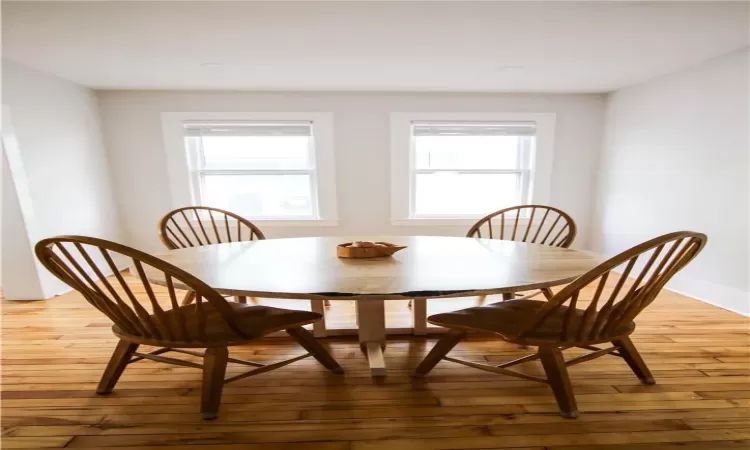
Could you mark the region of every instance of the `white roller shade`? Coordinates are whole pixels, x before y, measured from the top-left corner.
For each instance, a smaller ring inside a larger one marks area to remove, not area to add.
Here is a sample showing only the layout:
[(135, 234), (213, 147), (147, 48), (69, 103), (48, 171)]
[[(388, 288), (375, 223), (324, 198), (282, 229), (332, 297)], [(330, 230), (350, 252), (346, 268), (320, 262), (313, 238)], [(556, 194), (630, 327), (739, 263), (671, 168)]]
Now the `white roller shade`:
[(183, 124), (185, 136), (294, 136), (312, 136), (312, 122), (308, 121), (256, 121), (254, 122), (223, 122), (219, 123), (195, 122), (187, 122)]
[(536, 133), (536, 124), (533, 122), (433, 122), (412, 121), (412, 132), (413, 136), (534, 136)]

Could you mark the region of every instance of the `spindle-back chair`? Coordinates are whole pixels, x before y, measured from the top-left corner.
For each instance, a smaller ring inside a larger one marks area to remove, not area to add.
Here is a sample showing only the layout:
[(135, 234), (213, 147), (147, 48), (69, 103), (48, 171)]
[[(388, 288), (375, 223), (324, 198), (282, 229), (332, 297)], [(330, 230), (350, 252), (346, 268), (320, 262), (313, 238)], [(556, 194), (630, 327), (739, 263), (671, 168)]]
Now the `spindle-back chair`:
[[(560, 209), (543, 205), (519, 205), (495, 211), (476, 222), (467, 233), (467, 237), (507, 240), (534, 243), (565, 248), (569, 248), (577, 235), (577, 226), (572, 217)], [(542, 293), (548, 300), (554, 294), (547, 288), (524, 296), (530, 298)], [(505, 293), (503, 299), (511, 299), (516, 296), (512, 293)], [(485, 296), (480, 296), (478, 304), (484, 304)]]
[[(230, 242), (262, 240), (266, 238), (260, 229), (250, 221), (239, 215), (222, 209), (203, 206), (190, 206), (176, 209), (167, 213), (159, 222), (159, 232), (161, 241), (170, 249), (175, 249)], [(312, 309), (319, 312), (324, 311), (323, 306), (330, 306), (330, 301), (310, 300)], [(182, 300), (182, 304), (190, 304), (194, 299), (194, 292), (188, 291)], [(325, 335), (325, 326), (322, 322), (315, 327), (316, 336), (321, 337)], [(237, 301), (241, 303), (247, 303), (247, 297), (238, 295)], [(209, 220), (211, 225), (207, 225)], [(250, 299), (255, 302), (255, 298)]]
[[(425, 375), (442, 359), (493, 372), (549, 384), (555, 396), (562, 415), (570, 418), (577, 417), (578, 410), (566, 367), (609, 354), (622, 357), (640, 380), (646, 384), (654, 384), (654, 379), (629, 337), (635, 328), (634, 320), (641, 311), (652, 303), (667, 282), (702, 250), (707, 239), (703, 234), (684, 231), (663, 235), (638, 245), (602, 263), (563, 288), (548, 301), (520, 299), (430, 316), (428, 322), (451, 329), (435, 346), (415, 371), (418, 376)], [(497, 366), (492, 366), (450, 358), (445, 355), (470, 331), (492, 332), (504, 340), (515, 344), (538, 346), (538, 352)], [(506, 369), (510, 366), (539, 359), (547, 375), (546, 379)], [(590, 350), (592, 352), (565, 361), (561, 351), (575, 347)], [(581, 294), (584, 288), (594, 292), (590, 300), (584, 300)], [(611, 347), (599, 348), (596, 344), (612, 342)], [(613, 288), (607, 285), (608, 279), (615, 282)]]
[(189, 206), (170, 211), (159, 222), (160, 239), (170, 249), (187, 248), (220, 243), (259, 240), (266, 238), (260, 229), (247, 219), (232, 212), (217, 208), (202, 206)]
[(577, 227), (574, 220), (564, 211), (550, 206), (540, 205), (519, 205), (495, 211), (479, 220), (468, 230), (467, 237), (497, 239), (536, 243), (559, 247), (568, 248), (574, 240), (577, 232)]
[[(34, 247), (38, 259), (55, 276), (82, 294), (86, 301), (103, 313), (113, 322), (113, 332), (120, 340), (96, 390), (98, 394), (110, 394), (127, 365), (145, 359), (203, 369), (201, 413), (204, 420), (217, 417), (223, 384), (280, 367), (312, 355), (332, 372), (341, 373), (342, 369), (324, 348), (302, 326), (321, 320), (322, 314), (227, 302), (219, 293), (194, 276), (152, 255), (111, 241), (84, 236), (60, 236), (42, 240)], [(302, 356), (267, 365), (228, 357), (228, 346), (243, 344), (280, 330), (286, 330), (308, 353)], [(227, 362), (251, 366), (256, 369), (224, 380)], [(194, 304), (179, 306), (175, 292), (177, 288), (189, 289), (196, 293)], [(202, 357), (203, 364), (159, 355), (168, 351)], [(118, 268), (130, 263), (133, 280), (129, 283)], [(136, 352), (140, 344), (160, 347), (149, 353)], [(205, 348), (203, 353), (184, 349)], [(154, 279), (165, 288), (155, 288)]]
[[(202, 206), (189, 206), (170, 211), (159, 221), (159, 235), (162, 242), (170, 249), (177, 249), (229, 242), (261, 240), (266, 238), (259, 228), (243, 217), (229, 211), (217, 208)], [(188, 291), (182, 301), (183, 305), (191, 303), (195, 298), (195, 292)], [(236, 300), (242, 303), (247, 303), (247, 298), (239, 295)]]
[[(159, 232), (161, 241), (170, 249), (175, 249), (230, 242), (261, 240), (266, 238), (260, 229), (250, 221), (235, 213), (218, 208), (202, 206), (187, 206), (170, 211), (159, 221)], [(324, 310), (323, 306), (330, 306), (330, 302), (326, 300), (310, 300), (312, 310), (320, 312)], [(194, 299), (194, 292), (188, 291), (182, 300), (182, 304), (190, 304)], [(315, 327), (316, 336), (321, 337), (325, 335), (325, 326), (322, 322)], [(237, 301), (241, 303), (247, 303), (247, 296), (237, 296)], [(255, 302), (255, 298), (250, 299)]]

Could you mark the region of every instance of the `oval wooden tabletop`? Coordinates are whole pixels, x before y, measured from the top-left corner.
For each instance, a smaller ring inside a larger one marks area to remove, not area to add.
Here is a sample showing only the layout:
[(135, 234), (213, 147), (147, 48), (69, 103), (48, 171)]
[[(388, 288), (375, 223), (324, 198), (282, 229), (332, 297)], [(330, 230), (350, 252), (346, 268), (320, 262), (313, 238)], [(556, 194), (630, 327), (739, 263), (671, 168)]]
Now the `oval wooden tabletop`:
[[(389, 299), (470, 295), (486, 295), (556, 286), (569, 282), (595, 266), (598, 262), (595, 257), (575, 250), (519, 242), (455, 237), (409, 236), (359, 236), (355, 237), (323, 237), (276, 239), (218, 244), (163, 252), (157, 256), (193, 274), (224, 294), (264, 297), (313, 299), (318, 298), (340, 299), (369, 298)], [(345, 259), (336, 257), (336, 245), (355, 240), (383, 241), (408, 246), (391, 257), (370, 259)], [(159, 283), (156, 275), (152, 282)]]

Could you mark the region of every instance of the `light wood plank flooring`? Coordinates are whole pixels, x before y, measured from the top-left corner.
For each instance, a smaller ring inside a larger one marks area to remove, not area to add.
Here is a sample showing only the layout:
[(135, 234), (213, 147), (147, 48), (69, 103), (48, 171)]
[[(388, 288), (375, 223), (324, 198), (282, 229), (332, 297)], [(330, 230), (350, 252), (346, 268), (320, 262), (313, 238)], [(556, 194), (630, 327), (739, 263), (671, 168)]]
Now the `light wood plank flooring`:
[[(46, 302), (2, 302), (2, 448), (163, 449), (168, 446), (190, 450), (277, 450), (290, 448), (302, 450), (416, 450), (441, 449), (654, 450), (658, 449), (709, 450), (750, 448), (750, 319), (666, 291), (639, 319), (634, 339), (656, 378), (657, 386), (642, 386), (620, 358), (606, 357), (570, 368), (582, 415), (574, 421), (558, 418), (554, 399), (546, 386), (443, 362), (424, 380), (411, 379), (409, 373), (432, 346), (434, 338), (393, 337), (386, 350), (388, 377), (382, 380), (371, 379), (365, 358), (354, 338), (324, 339), (346, 371), (346, 376), (332, 375), (310, 358), (270, 373), (249, 378), (225, 386), (221, 417), (212, 423), (199, 421), (200, 371), (146, 361), (130, 365), (111, 396), (96, 396), (93, 391), (115, 343), (106, 319), (74, 292)], [(498, 362), (524, 355), (523, 350), (486, 338), (476, 337), (458, 346), (454, 353), (469, 360)], [(245, 359), (267, 361), (304, 353), (286, 338), (271, 338), (249, 346), (233, 348), (233, 353)], [(389, 304), (389, 327), (410, 323), (406, 301)], [(352, 319), (351, 304), (334, 302), (330, 312), (332, 324), (347, 326)], [(433, 309), (460, 308), (474, 302), (466, 299), (462, 304), (443, 301)], [(531, 374), (541, 375), (541, 369), (534, 363), (519, 366)], [(231, 367), (228, 376), (243, 369)]]

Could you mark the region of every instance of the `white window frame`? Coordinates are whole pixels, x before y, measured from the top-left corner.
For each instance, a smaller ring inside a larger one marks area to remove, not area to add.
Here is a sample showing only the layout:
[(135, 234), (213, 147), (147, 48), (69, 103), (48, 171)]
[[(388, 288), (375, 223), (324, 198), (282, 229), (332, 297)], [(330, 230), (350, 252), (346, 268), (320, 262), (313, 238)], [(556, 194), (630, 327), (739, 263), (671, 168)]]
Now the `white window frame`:
[(317, 211), (317, 217), (306, 218), (272, 219), (252, 217), (246, 217), (260, 226), (338, 226), (335, 175), (335, 166), (333, 142), (333, 114), (317, 112), (163, 112), (161, 116), (170, 185), (170, 190), (173, 208), (197, 204), (196, 193), (199, 189), (197, 171), (191, 170), (190, 157), (185, 145), (184, 134), (184, 123), (192, 121), (208, 121), (213, 122), (230, 121), (308, 121), (312, 123), (313, 131), (313, 176), (311, 180), (316, 188), (313, 193), (314, 211)]
[[(552, 113), (435, 113), (402, 112), (391, 114), (391, 225), (411, 225), (464, 226), (471, 225), (486, 214), (471, 216), (437, 217), (428, 218), (422, 217), (414, 217), (413, 212), (415, 189), (415, 153), (412, 136), (412, 123), (416, 121), (514, 122), (534, 122), (536, 126), (536, 144), (533, 149), (522, 156), (529, 158), (526, 165), (529, 169), (522, 189), (522, 195), (528, 199), (528, 203), (541, 204), (549, 204), (552, 170), (554, 159), (554, 140), (556, 115)], [(513, 169), (508, 171), (514, 173), (522, 171)]]

